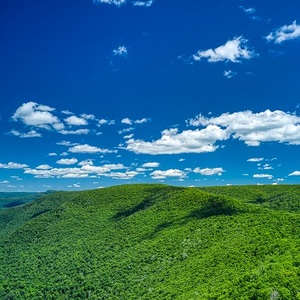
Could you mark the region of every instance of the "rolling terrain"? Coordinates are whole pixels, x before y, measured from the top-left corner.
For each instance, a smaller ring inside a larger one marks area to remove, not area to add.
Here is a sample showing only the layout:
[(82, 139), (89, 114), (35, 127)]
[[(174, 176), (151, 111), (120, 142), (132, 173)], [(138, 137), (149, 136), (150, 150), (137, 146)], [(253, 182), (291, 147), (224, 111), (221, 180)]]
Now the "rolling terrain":
[(154, 184), (126, 185), (79, 192), (58, 192), (43, 196), (32, 202), (0, 211), (0, 299), (169, 299), (300, 299), (300, 186), (243, 186), (188, 188)]

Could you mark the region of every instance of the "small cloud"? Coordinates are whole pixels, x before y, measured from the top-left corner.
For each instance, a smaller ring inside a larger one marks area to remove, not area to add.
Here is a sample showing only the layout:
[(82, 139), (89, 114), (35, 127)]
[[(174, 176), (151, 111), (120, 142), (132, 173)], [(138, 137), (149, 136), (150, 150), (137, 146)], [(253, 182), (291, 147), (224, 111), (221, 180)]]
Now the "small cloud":
[(201, 169), (198, 167), (193, 170), (194, 173), (198, 173), (202, 175), (208, 176), (217, 175), (221, 176), (224, 171), (225, 173), (225, 171), (222, 167), (216, 168), (207, 168)]
[(44, 165), (40, 165), (35, 168), (38, 170), (48, 170), (53, 168), (47, 164), (42, 164)]
[(273, 179), (273, 175), (269, 174), (255, 174), (254, 173), (253, 178), (260, 178)]
[(244, 6), (240, 6), (241, 9), (247, 14), (251, 15), (255, 13), (256, 11), (256, 9), (254, 8), (245, 8)]
[(180, 158), (179, 161), (180, 162), (182, 162), (186, 160), (184, 158)]
[(121, 120), (121, 123), (124, 124), (128, 125), (132, 125), (132, 120), (128, 118), (125, 118)]
[(120, 56), (127, 57), (128, 55), (128, 51), (126, 47), (124, 46), (119, 46), (119, 47), (113, 50), (112, 52), (114, 56)]
[(259, 162), (264, 160), (264, 158), (250, 158), (246, 161), (249, 162)]
[(93, 146), (86, 144), (82, 144), (84, 145), (77, 145), (70, 148), (69, 149), (68, 151), (72, 153), (88, 153), (92, 154), (103, 153), (110, 153), (114, 151), (112, 151), (107, 149), (103, 149)]
[(69, 165), (75, 164), (79, 161), (75, 158), (71, 158), (69, 159), (61, 159), (55, 162), (58, 164), (67, 165)]
[(155, 168), (160, 166), (160, 163), (156, 162), (147, 162), (149, 163), (145, 163), (141, 166), (144, 168)]
[(63, 130), (59, 131), (60, 134), (67, 135), (86, 135), (91, 131), (88, 129), (79, 129), (75, 130)]
[(224, 77), (228, 78), (229, 79), (233, 77), (238, 73), (236, 72), (234, 72), (230, 70), (225, 70), (223, 73)]
[(128, 2), (126, 1), (128, 0), (94, 0), (92, 1), (96, 4), (100, 3), (111, 4), (115, 5), (119, 7)]
[(248, 60), (256, 56), (255, 52), (250, 50), (247, 46), (247, 40), (240, 36), (226, 42), (225, 45), (220, 46), (214, 49), (210, 49), (202, 51), (200, 50), (192, 56), (195, 61), (199, 61), (202, 59), (207, 59), (208, 62), (218, 62), (223, 61), (237, 63), (244, 59)]
[(165, 179), (171, 177), (175, 177), (182, 178), (186, 177), (186, 172), (176, 169), (171, 169), (163, 171), (161, 170), (157, 170), (151, 173), (150, 175), (152, 179)]
[(21, 133), (16, 130), (11, 130), (9, 133), (9, 134), (20, 137), (21, 138), (28, 138), (39, 137), (43, 136), (41, 134), (34, 130), (29, 131), (28, 133)]
[(70, 126), (83, 126), (88, 124), (85, 118), (81, 118), (73, 115), (74, 116), (71, 116), (65, 119), (65, 122)]
[(13, 162), (10, 162), (6, 164), (0, 163), (0, 168), (9, 169), (23, 169), (28, 167), (28, 165), (24, 164), (17, 163)]
[(300, 171), (295, 171), (293, 172), (288, 175), (289, 176), (300, 176)]
[(133, 1), (133, 6), (148, 7), (152, 6), (152, 5), (154, 2), (154, 0), (150, 0), (146, 1)]
[(51, 152), (47, 154), (49, 155), (47, 156), (57, 156), (57, 153), (53, 152)]
[(291, 40), (296, 39), (300, 37), (300, 25), (297, 25), (296, 21), (295, 21), (290, 25), (284, 25), (276, 30), (272, 32), (267, 36), (265, 38), (268, 42), (273, 41), (275, 42), (273, 43), (279, 44), (288, 40)]

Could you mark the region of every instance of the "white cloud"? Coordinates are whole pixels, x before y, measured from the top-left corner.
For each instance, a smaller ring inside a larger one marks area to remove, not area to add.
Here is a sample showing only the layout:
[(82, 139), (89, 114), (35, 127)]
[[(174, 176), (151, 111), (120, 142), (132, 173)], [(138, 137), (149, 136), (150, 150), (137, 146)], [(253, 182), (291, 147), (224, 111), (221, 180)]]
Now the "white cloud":
[(53, 168), (47, 164), (42, 164), (44, 165), (40, 165), (35, 168), (38, 170), (48, 170)]
[(255, 174), (254, 173), (253, 178), (260, 178), (273, 179), (273, 175), (267, 174)]
[(264, 158), (250, 158), (246, 161), (249, 162), (259, 162), (264, 160)]
[(154, 179), (163, 179), (171, 177), (177, 177), (182, 178), (186, 177), (186, 172), (176, 169), (169, 169), (164, 171), (162, 170), (157, 170), (151, 173), (150, 176)]
[(288, 40), (292, 40), (300, 37), (300, 25), (297, 25), (297, 24), (295, 20), (291, 25), (284, 25), (276, 30), (272, 32), (267, 36), (265, 37), (267, 41), (273, 41), (277, 44), (279, 44)]
[(51, 152), (47, 155), (50, 156), (57, 156), (57, 153), (53, 152)]
[(127, 135), (122, 138), (126, 139), (130, 139), (133, 138), (134, 134), (129, 134), (131, 135)]
[(132, 120), (128, 118), (125, 118), (121, 120), (122, 125), (123, 124), (132, 125)]
[(229, 79), (233, 77), (238, 73), (236, 72), (234, 72), (230, 70), (225, 70), (223, 73), (224, 77), (228, 78)]
[(152, 6), (152, 5), (154, 2), (154, 0), (149, 0), (147, 1), (133, 1), (133, 6), (139, 6), (148, 7)]
[(295, 171), (293, 172), (288, 175), (289, 176), (300, 176), (300, 171)]
[(149, 163), (145, 163), (141, 166), (144, 168), (155, 168), (160, 166), (160, 163), (156, 162), (147, 162)]
[(91, 131), (88, 129), (78, 129), (76, 130), (63, 130), (59, 131), (60, 134), (67, 135), (85, 135), (89, 133)]
[(239, 7), (247, 14), (251, 14), (250, 15), (255, 13), (256, 11), (256, 9), (254, 8), (246, 8), (242, 6)]
[(104, 149), (93, 146), (86, 144), (82, 144), (84, 145), (77, 145), (70, 148), (69, 149), (68, 151), (72, 153), (88, 153), (92, 154), (103, 153), (109, 153), (113, 152), (113, 151), (106, 149)]
[(149, 119), (147, 118), (143, 118), (141, 119), (135, 120), (135, 124), (141, 124), (149, 122)]
[(128, 55), (128, 51), (126, 47), (124, 46), (119, 46), (119, 47), (115, 49), (112, 51), (114, 56), (120, 56), (127, 57)]
[(17, 163), (13, 162), (10, 162), (6, 164), (0, 163), (0, 168), (9, 169), (23, 169), (28, 167), (28, 165), (24, 164)]
[(71, 111), (68, 110), (64, 110), (60, 112), (63, 114), (70, 115), (74, 115), (73, 114)]
[(87, 120), (94, 120), (97, 118), (92, 114), (86, 114), (84, 113), (80, 115), (81, 117)]
[(213, 152), (219, 147), (215, 145), (215, 142), (219, 140), (223, 140), (227, 138), (226, 132), (219, 127), (214, 125), (208, 125), (205, 129), (199, 130), (188, 130), (178, 133), (178, 129), (174, 128), (165, 130), (162, 133), (162, 137), (156, 141), (148, 142), (140, 140), (131, 139), (125, 142), (127, 145), (125, 149), (136, 153), (157, 155), (155, 154), (169, 154), (192, 153), (196, 153)]
[(84, 166), (89, 165), (90, 166), (94, 165), (94, 160), (92, 159), (88, 159), (84, 160), (78, 163), (79, 166)]
[(198, 173), (202, 175), (208, 176), (217, 175), (221, 176), (224, 171), (225, 173), (225, 171), (222, 167), (214, 168), (207, 168), (201, 169), (198, 167), (193, 170), (194, 173)]
[(28, 138), (39, 137), (43, 136), (41, 134), (34, 130), (32, 130), (27, 133), (20, 133), (20, 132), (16, 130), (12, 130), (8, 133), (13, 135), (16, 136), (17, 136), (21, 138)]
[(206, 118), (200, 115), (194, 119), (189, 120), (188, 123), (193, 126), (202, 126), (217, 125), (225, 129), (227, 136), (244, 141), (249, 146), (258, 146), (263, 142), (273, 142), (286, 143), (292, 145), (300, 145), (300, 118), (294, 114), (288, 113), (278, 110), (273, 111), (268, 110), (258, 113), (254, 113), (251, 111), (244, 111), (232, 113), (225, 113), (218, 117)]
[(135, 129), (132, 127), (128, 127), (130, 128), (126, 128), (122, 130), (119, 130), (118, 133), (121, 134), (132, 131)]
[(81, 118), (73, 115), (74, 116), (71, 116), (65, 119), (65, 121), (68, 125), (73, 126), (83, 126), (88, 124), (85, 118)]
[(255, 52), (250, 50), (247, 46), (247, 40), (240, 36), (226, 42), (226, 44), (214, 49), (210, 49), (203, 51), (199, 51), (192, 56), (195, 61), (199, 61), (204, 58), (208, 60), (208, 62), (218, 62), (222, 61), (238, 63), (243, 59), (250, 59), (256, 56)]
[(119, 7), (127, 2), (127, 0), (94, 0), (94, 3), (102, 3), (109, 4), (113, 4)]
[(79, 161), (75, 158), (71, 158), (69, 159), (61, 159), (55, 162), (58, 164), (67, 165), (69, 165), (75, 164)]
[(33, 126), (49, 130), (52, 129), (58, 130), (64, 128), (64, 125), (60, 122), (58, 118), (51, 113), (55, 109), (45, 105), (41, 105), (37, 103), (33, 102), (28, 102), (21, 105), (16, 111), (12, 117), (13, 121), (19, 121), (23, 122), (26, 126)]

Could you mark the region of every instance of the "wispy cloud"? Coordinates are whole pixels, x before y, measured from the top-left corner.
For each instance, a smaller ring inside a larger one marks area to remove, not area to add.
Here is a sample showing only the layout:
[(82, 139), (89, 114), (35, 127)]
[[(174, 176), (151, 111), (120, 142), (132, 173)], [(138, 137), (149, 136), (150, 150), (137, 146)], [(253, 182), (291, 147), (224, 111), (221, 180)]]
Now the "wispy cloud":
[(237, 76), (237, 72), (234, 72), (230, 70), (225, 70), (223, 73), (224, 77), (228, 78), (229, 79), (235, 76), (236, 74)]
[(300, 37), (300, 25), (297, 25), (296, 21), (295, 21), (290, 25), (284, 25), (270, 33), (269, 35), (265, 37), (268, 42), (272, 41), (277, 44), (279, 44), (286, 41), (296, 39)]
[(214, 49), (203, 50), (205, 51), (200, 50), (195, 54), (191, 57), (196, 61), (200, 61), (202, 59), (207, 59), (208, 62), (219, 62), (223, 61), (237, 63), (242, 61), (240, 60), (248, 60), (256, 56), (256, 53), (248, 48), (247, 44), (248, 40), (240, 36), (226, 42), (225, 44)]
[(134, 6), (139, 7), (151, 7), (154, 2), (154, 0), (139, 1), (135, 0), (134, 1), (126, 0), (93, 0), (94, 3), (98, 4), (102, 3), (116, 5), (114, 6), (120, 7), (125, 4), (130, 3)]
[(20, 163), (12, 162), (10, 162), (6, 164), (0, 163), (0, 168), (9, 169), (23, 169), (28, 167), (28, 165)]
[(259, 162), (264, 160), (264, 158), (250, 158), (246, 161), (249, 162)]

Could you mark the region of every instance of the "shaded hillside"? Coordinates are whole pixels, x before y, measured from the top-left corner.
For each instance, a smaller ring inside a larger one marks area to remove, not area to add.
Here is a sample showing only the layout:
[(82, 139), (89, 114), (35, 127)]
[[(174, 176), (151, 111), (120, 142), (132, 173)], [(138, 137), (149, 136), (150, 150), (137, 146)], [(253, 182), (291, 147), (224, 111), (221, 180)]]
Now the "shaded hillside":
[[(172, 299), (300, 299), (300, 215), (296, 212), (269, 209), (260, 204), (249, 203), (251, 199), (232, 197), (213, 191), (157, 185), (125, 185), (98, 190), (78, 192), (64, 192), (52, 194), (27, 205), (11, 209), (1, 212), (2, 248), (0, 258), (0, 299)], [(10, 224), (6, 223), (5, 218), (11, 220)], [(291, 188), (286, 186), (286, 193)]]
[(3, 208), (9, 208), (25, 204), (34, 200), (46, 193), (42, 193), (32, 192), (34, 193), (26, 192), (0, 192), (0, 209)]

